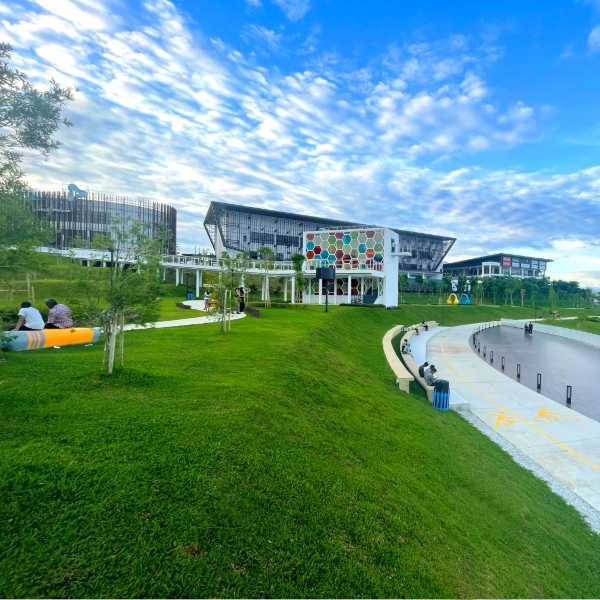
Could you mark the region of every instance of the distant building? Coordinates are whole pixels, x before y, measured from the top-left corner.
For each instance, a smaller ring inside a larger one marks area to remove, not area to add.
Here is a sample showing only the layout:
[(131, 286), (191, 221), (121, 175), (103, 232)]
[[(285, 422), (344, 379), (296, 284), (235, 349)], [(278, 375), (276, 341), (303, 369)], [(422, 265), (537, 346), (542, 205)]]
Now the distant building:
[(474, 276), (483, 277), (497, 277), (508, 276), (516, 278), (533, 278), (540, 279), (545, 277), (547, 266), (551, 259), (502, 253), (443, 264), (443, 274), (449, 273), (453, 277), (463, 276), (470, 277)]
[(84, 243), (87, 247), (91, 246), (96, 235), (111, 235), (114, 219), (118, 220), (124, 228), (137, 221), (146, 226), (145, 231), (151, 236), (155, 235), (159, 229), (164, 229), (169, 238), (164, 248), (164, 253), (171, 254), (176, 253), (176, 236), (177, 210), (169, 205), (144, 199), (102, 194), (90, 193), (83, 197), (74, 197), (64, 192), (34, 192), (27, 196), (31, 208), (41, 218), (47, 219), (49, 223), (56, 231), (56, 239), (48, 245), (61, 250), (72, 248), (74, 245)]
[[(255, 258), (259, 247), (268, 246), (274, 250), (279, 260), (289, 260), (294, 253), (306, 254), (304, 234), (310, 232), (326, 232), (334, 238), (343, 228), (355, 230), (383, 229), (362, 223), (343, 221), (212, 201), (203, 224), (218, 257), (224, 251), (234, 254), (241, 252), (248, 252), (251, 258)], [(392, 228), (389, 231), (394, 233), (394, 242), (397, 246), (399, 272), (410, 276), (421, 275), (426, 279), (441, 279), (443, 260), (455, 242), (453, 237), (428, 234)], [(336, 260), (334, 266), (339, 269), (345, 264), (343, 257)], [(357, 257), (349, 257), (353, 260)]]

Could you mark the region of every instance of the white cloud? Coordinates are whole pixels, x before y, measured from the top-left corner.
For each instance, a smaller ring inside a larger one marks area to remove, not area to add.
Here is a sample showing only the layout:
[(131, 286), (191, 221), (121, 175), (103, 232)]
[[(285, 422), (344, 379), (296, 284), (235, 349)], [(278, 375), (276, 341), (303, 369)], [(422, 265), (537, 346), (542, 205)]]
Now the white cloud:
[(595, 52), (596, 51), (600, 51), (600, 25), (594, 28), (591, 32), (588, 39), (588, 44), (591, 50)]
[(309, 0), (274, 0), (272, 1), (283, 10), (287, 18), (293, 21), (300, 20), (310, 8), (310, 4)]
[(280, 47), (284, 36), (266, 28), (263, 26), (259, 26), (251, 24), (244, 27), (241, 36), (247, 42), (253, 41), (258, 42), (273, 51), (277, 51)]
[[(60, 189), (61, 184), (75, 182), (94, 191), (144, 196), (171, 203), (179, 209), (179, 240), (183, 248), (209, 244), (201, 225), (209, 201), (218, 200), (453, 235), (459, 238), (452, 256), (524, 248), (557, 260), (551, 273), (558, 273), (559, 259), (575, 270), (566, 255), (591, 256), (596, 252), (600, 217), (600, 167), (564, 174), (481, 169), (472, 165), (477, 152), (508, 147), (536, 138), (536, 112), (516, 99), (510, 106), (497, 103), (486, 82), (484, 69), (498, 49), (463, 37), (404, 47), (392, 46), (380, 60), (364, 65), (336, 54), (312, 53), (309, 66), (300, 72), (269, 69), (218, 39), (205, 41), (167, 0), (157, 0), (147, 4), (136, 24), (105, 16), (104, 28), (82, 18), (75, 37), (62, 4), (36, 12), (24, 8), (0, 22), (0, 39), (14, 39), (16, 64), (39, 81), (52, 77), (79, 85), (82, 91), (65, 113), (77, 126), (57, 136), (66, 144), (47, 162), (25, 164), (29, 180), (35, 189)], [(449, 154), (465, 156), (464, 167), (450, 171), (421, 166), (416, 158), (438, 159)], [(283, 35), (256, 25), (245, 30), (250, 39), (276, 47)], [(586, 248), (564, 248), (565, 226)], [(76, 6), (89, 12), (94, 0), (78, 0)]]

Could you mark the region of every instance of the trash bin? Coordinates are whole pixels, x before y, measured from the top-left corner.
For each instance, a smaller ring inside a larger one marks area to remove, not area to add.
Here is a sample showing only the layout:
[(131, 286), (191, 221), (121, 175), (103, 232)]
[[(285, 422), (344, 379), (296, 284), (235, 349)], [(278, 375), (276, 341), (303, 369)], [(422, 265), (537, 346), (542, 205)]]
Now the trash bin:
[(435, 409), (443, 411), (447, 411), (449, 408), (449, 399), (450, 393), (449, 382), (446, 380), (438, 380), (435, 385), (435, 389), (433, 395), (433, 400), (432, 404)]
[(194, 296), (193, 297), (193, 292), (189, 291), (188, 291), (186, 295), (186, 299), (188, 300), (192, 300)]

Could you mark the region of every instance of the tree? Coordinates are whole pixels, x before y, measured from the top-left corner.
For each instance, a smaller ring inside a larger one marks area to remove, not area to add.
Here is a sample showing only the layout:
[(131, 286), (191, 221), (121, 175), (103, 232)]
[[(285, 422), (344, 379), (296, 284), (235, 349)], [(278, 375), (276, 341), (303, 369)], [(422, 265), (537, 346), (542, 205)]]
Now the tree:
[(398, 288), (401, 295), (401, 303), (404, 303), (404, 294), (406, 291), (408, 287), (408, 278), (406, 274), (400, 274), (398, 278)]
[(220, 325), (222, 333), (227, 331), (228, 311), (232, 311), (235, 301), (234, 288), (236, 284), (236, 278), (242, 274), (247, 263), (248, 256), (248, 252), (237, 253), (234, 257), (225, 251), (220, 255), (225, 268), (219, 272), (217, 283), (213, 286), (211, 298), (216, 301), (211, 303), (211, 308), (209, 313)]
[(27, 75), (9, 66), (8, 61), (12, 55), (12, 47), (5, 43), (0, 43), (0, 133), (0, 162), (4, 168), (8, 166), (12, 171), (17, 170), (24, 156), (23, 149), (46, 158), (62, 144), (51, 137), (61, 126), (72, 127), (74, 123), (61, 116), (61, 110), (68, 101), (72, 101), (77, 88), (62, 87), (52, 78), (49, 90), (41, 91), (32, 86)]
[(418, 285), (418, 293), (420, 296), (420, 294), (424, 280), (423, 276), (419, 274), (416, 274), (414, 280), (415, 278), (415, 281)]
[(125, 227), (116, 222), (112, 225), (113, 245), (110, 249), (110, 268), (82, 267), (77, 272), (75, 289), (82, 304), (79, 309), (88, 325), (101, 326), (105, 335), (104, 363), (109, 374), (113, 373), (115, 358), (117, 336), (120, 335), (119, 364), (123, 368), (124, 360), (124, 328), (125, 322), (143, 325), (154, 324), (160, 315), (160, 307), (159, 298), (161, 285), (160, 274), (162, 255), (166, 235), (159, 231), (156, 236), (151, 237), (145, 224), (135, 222)]
[(292, 262), (295, 273), (295, 278), (296, 282), (295, 286), (296, 292), (296, 299), (297, 301), (301, 299), (301, 294), (306, 282), (305, 278), (302, 275), (302, 270), (304, 262), (306, 258), (303, 254), (299, 253), (294, 253), (290, 258)]
[(273, 249), (268, 246), (260, 246), (257, 251), (261, 260), (261, 266), (265, 273), (265, 298), (264, 296), (265, 307), (271, 307), (270, 296), (270, 292), (269, 271), (273, 268), (273, 264), (276, 258), (276, 254)]
[(12, 46), (0, 42), (0, 263), (3, 267), (2, 276), (9, 288), (19, 272), (33, 270), (37, 265), (37, 257), (31, 249), (46, 242), (53, 234), (46, 222), (31, 211), (24, 197), (29, 191), (20, 168), (24, 155), (22, 151), (47, 157), (60, 146), (60, 142), (51, 138), (61, 125), (71, 127), (73, 123), (61, 117), (61, 109), (74, 98), (74, 89), (61, 87), (53, 79), (48, 91), (39, 91), (30, 84), (27, 75), (10, 67), (9, 63), (12, 53)]

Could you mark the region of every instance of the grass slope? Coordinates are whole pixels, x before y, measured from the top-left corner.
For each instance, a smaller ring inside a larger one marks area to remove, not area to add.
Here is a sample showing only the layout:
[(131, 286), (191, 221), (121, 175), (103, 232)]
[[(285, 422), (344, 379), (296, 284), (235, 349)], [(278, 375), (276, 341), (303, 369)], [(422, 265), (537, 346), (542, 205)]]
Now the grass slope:
[[(600, 543), (574, 510), (456, 414), (435, 412), (424, 399), (398, 391), (382, 354), (381, 337), (392, 325), (426, 319), (435, 307), (415, 307), (401, 312), (356, 308), (335, 308), (326, 316), (321, 310), (264, 310), (261, 320), (248, 318), (233, 324), (231, 334), (221, 336), (213, 325), (128, 333), (125, 371), (113, 377), (100, 375), (101, 346), (15, 353), (0, 368), (0, 497), (0, 595), (7, 597), (596, 597), (600, 596)], [(448, 307), (445, 319), (464, 322), (498, 318), (502, 310), (483, 307)]]

